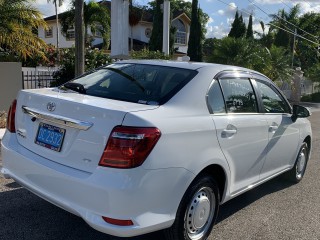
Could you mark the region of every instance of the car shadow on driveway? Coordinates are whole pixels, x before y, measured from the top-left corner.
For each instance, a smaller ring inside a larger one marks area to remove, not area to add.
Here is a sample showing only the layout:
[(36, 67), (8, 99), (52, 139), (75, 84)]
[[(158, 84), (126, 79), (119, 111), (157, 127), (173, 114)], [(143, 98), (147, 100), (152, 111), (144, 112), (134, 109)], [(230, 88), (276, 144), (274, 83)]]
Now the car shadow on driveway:
[[(22, 188), (15, 182), (11, 182), (4, 185), (6, 191), (0, 193), (0, 239), (5, 240), (19, 239), (48, 240), (53, 239), (76, 240), (82, 239), (109, 240), (118, 240), (127, 238), (119, 238), (101, 233), (93, 229), (80, 218), (57, 207), (45, 201), (26, 190)], [(276, 178), (228, 202), (221, 207), (220, 213), (217, 221), (220, 222), (259, 199), (269, 194), (286, 188), (293, 185), (286, 181)], [(129, 238), (131, 240), (163, 240), (164, 236), (162, 231), (156, 232), (137, 237)]]
[[(104, 234), (93, 229), (80, 218), (57, 207), (36, 196), (28, 191), (22, 188), (16, 182), (11, 182), (4, 185), (7, 191), (1, 192), (0, 195), (0, 240), (26, 239), (41, 240), (59, 239), (70, 240), (88, 239), (103, 240), (122, 240), (127, 238), (119, 238)], [(129, 240), (145, 240), (149, 239), (156, 240), (163, 240), (164, 238), (163, 233), (160, 231), (142, 236), (131, 238)]]
[(221, 222), (234, 214), (244, 208), (267, 195), (277, 192), (290, 187), (294, 185), (293, 183), (287, 180), (286, 180), (284, 176), (281, 175), (251, 190), (238, 196), (224, 204), (220, 207), (219, 215), (217, 220), (216, 223), (217, 223)]

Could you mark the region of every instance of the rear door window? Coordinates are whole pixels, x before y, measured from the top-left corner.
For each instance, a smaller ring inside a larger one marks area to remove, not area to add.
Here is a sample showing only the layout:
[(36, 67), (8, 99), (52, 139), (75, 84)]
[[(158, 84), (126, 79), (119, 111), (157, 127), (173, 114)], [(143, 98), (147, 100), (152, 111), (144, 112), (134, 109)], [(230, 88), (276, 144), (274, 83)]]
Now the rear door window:
[(230, 113), (257, 113), (258, 111), (257, 99), (250, 81), (249, 79), (232, 78), (228, 79), (221, 79), (220, 82), (224, 96), (226, 104), (227, 112)]
[(198, 71), (187, 69), (141, 64), (114, 64), (101, 68), (92, 73), (72, 81), (78, 83), (84, 86), (85, 94), (94, 96), (144, 104), (152, 104), (156, 105), (165, 103), (187, 84), (197, 73)]

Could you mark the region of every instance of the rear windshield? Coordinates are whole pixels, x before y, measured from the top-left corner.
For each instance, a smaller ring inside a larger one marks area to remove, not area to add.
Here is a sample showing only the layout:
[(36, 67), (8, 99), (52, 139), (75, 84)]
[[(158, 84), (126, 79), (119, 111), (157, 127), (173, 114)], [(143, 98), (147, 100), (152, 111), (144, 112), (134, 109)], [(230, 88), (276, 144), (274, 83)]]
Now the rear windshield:
[(155, 105), (160, 105), (165, 103), (171, 98), (197, 74), (197, 72), (193, 70), (169, 67), (139, 64), (112, 64), (98, 69), (92, 73), (83, 76), (72, 81), (74, 83), (83, 85), (84, 89), (84, 94), (106, 98), (137, 103)]

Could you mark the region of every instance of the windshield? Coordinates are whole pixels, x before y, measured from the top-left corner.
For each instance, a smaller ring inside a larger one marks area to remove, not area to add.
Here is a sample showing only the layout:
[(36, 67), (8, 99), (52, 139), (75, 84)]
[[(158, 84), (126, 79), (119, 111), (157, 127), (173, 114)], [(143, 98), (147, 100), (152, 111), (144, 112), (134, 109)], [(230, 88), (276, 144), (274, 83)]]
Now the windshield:
[(137, 103), (158, 105), (166, 102), (173, 96), (195, 76), (197, 72), (193, 70), (169, 67), (140, 64), (123, 64), (114, 64), (98, 69), (92, 73), (88, 74), (69, 82), (83, 86), (84, 90), (83, 93), (88, 95)]

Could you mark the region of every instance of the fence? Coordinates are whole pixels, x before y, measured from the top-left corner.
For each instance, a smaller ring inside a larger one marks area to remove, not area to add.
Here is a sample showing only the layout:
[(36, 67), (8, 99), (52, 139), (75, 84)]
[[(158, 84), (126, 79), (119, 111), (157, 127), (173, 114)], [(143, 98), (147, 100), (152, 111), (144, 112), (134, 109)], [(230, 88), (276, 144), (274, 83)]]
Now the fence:
[(23, 68), (22, 75), (22, 83), (23, 89), (27, 89), (44, 88), (51, 87), (51, 82), (54, 81), (53, 76), (53, 74), (56, 69), (52, 68), (41, 69), (37, 68)]

